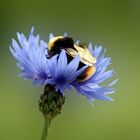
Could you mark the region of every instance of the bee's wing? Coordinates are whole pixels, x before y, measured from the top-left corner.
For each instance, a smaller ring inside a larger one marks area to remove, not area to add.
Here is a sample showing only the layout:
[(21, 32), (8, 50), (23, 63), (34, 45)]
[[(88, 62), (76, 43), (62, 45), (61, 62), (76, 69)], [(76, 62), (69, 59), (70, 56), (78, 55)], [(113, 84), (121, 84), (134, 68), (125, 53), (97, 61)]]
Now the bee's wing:
[(71, 56), (74, 58), (75, 57), (78, 55), (79, 55), (77, 51), (71, 48), (65, 48), (66, 52)]
[(92, 65), (96, 63), (96, 58), (92, 56), (88, 49), (87, 48), (83, 48), (76, 45), (74, 45), (74, 46), (81, 58), (81, 62), (85, 63), (83, 64), (87, 64), (90, 65), (88, 64)]
[(92, 65), (96, 63), (96, 58), (92, 56), (90, 52), (89, 52), (87, 48), (83, 48), (76, 45), (74, 45), (75, 50), (71, 48), (67, 48), (65, 49), (68, 54), (73, 57), (77, 57), (75, 56), (79, 55), (81, 59), (80, 61), (85, 64), (88, 65)]

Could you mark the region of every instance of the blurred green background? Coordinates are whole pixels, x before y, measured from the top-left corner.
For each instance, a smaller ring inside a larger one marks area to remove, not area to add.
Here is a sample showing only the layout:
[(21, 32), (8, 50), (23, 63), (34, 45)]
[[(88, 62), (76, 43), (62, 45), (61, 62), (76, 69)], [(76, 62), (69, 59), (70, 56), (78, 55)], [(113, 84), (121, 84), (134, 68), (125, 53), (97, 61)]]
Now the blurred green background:
[(38, 109), (38, 99), (44, 87), (37, 86), (33, 87), (30, 81), (25, 81), (17, 76), (20, 70), (16, 67), (16, 62), (9, 51), (9, 47), (12, 38), (16, 38), (16, 32), (22, 32), (28, 35), (32, 26), (35, 26), (36, 32), (37, 34), (38, 32), (43, 40), (48, 41), (48, 36), (50, 32), (54, 33), (56, 35), (60, 35), (66, 32), (75, 39), (79, 39), (84, 42), (92, 41), (96, 44), (102, 45), (107, 48), (107, 55), (111, 56), (112, 60), (112, 66), (116, 71), (116, 75), (120, 80), (116, 86), (117, 90), (116, 94), (111, 95), (116, 102), (95, 101), (93, 109), (85, 98), (76, 94), (67, 93), (67, 99), (62, 114), (55, 119), (54, 119), (49, 132), (48, 140), (128, 140), (140, 140), (140, 87), (140, 73), (139, 75), (140, 67), (140, 16), (140, 0), (134, 0), (72, 0), (68, 1), (64, 0), (41, 0), (37, 1), (33, 0), (0, 0), (0, 140), (40, 140), (42, 130), (44, 121), (42, 116)]

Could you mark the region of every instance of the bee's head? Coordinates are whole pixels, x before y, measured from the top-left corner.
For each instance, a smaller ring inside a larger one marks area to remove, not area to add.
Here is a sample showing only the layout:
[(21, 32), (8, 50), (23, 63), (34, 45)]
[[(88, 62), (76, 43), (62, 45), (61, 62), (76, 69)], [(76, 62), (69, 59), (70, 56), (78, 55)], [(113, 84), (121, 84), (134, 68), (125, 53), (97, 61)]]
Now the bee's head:
[(59, 54), (60, 53), (62, 49), (68, 48), (72, 48), (74, 44), (74, 43), (73, 39), (69, 37), (59, 36), (57, 37), (55, 37), (49, 41), (49, 45), (48, 50), (50, 58), (51, 57), (55, 55), (55, 54)]

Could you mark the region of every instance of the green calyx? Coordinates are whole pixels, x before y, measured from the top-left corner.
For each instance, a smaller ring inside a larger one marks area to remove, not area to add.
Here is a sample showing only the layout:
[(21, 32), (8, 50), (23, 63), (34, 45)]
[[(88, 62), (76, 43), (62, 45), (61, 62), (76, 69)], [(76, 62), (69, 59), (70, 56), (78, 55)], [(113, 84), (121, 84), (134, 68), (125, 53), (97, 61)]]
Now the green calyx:
[(65, 101), (65, 97), (63, 96), (61, 92), (57, 91), (59, 92), (56, 92), (53, 86), (49, 85), (45, 85), (44, 91), (43, 94), (41, 94), (39, 101), (39, 109), (43, 114), (43, 115), (45, 118), (46, 119), (50, 120), (50, 123), (52, 119), (61, 113), (62, 108)]

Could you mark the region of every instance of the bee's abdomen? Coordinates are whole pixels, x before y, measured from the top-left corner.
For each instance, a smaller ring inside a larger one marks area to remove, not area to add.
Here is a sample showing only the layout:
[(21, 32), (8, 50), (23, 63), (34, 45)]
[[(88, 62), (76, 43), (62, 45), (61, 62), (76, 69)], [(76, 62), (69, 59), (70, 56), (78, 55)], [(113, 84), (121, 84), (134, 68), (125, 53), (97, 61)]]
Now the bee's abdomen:
[(77, 78), (78, 83), (79, 82), (83, 82), (91, 78), (92, 76), (96, 71), (96, 70), (95, 66), (90, 66), (88, 67), (87, 67), (85, 71), (79, 76)]

